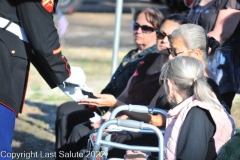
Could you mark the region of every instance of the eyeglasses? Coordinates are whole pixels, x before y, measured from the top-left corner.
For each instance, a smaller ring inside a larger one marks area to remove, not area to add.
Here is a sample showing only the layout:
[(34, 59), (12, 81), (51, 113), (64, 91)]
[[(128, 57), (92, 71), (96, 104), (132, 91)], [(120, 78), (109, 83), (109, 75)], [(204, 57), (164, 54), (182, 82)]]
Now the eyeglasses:
[(164, 39), (167, 35), (168, 40), (169, 38), (170, 40), (171, 36), (166, 34), (165, 32), (158, 30), (156, 30), (158, 40), (159, 39)]
[(140, 25), (136, 22), (134, 22), (133, 25), (133, 30), (136, 31), (140, 28), (141, 28), (142, 32), (148, 34), (153, 32), (157, 30), (156, 29), (152, 27), (145, 25), (140, 26), (142, 25)]
[(182, 52), (177, 52), (175, 48), (167, 48), (169, 55), (172, 54), (170, 55), (177, 56), (179, 54), (186, 52), (193, 51), (189, 49), (190, 50), (180, 51)]

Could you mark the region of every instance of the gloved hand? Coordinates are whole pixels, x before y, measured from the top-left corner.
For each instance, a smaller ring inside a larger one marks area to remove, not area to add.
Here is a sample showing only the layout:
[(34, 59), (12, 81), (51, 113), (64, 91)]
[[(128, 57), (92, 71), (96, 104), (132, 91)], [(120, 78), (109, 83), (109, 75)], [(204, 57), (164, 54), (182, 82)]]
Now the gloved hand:
[(64, 84), (59, 85), (59, 88), (67, 95), (75, 101), (78, 102), (82, 99), (84, 98), (88, 98), (88, 96), (84, 94), (90, 94), (92, 93), (92, 89), (91, 89), (85, 84), (86, 80), (86, 76), (82, 69), (79, 67), (75, 67), (71, 66), (71, 76), (62, 83)]

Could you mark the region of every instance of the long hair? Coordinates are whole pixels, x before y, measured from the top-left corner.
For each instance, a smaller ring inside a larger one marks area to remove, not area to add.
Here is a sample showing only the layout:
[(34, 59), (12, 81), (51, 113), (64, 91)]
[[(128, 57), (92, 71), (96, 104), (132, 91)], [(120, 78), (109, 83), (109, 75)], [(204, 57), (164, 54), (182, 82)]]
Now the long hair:
[(169, 91), (167, 85), (167, 79), (168, 79), (172, 80), (177, 87), (177, 88), (179, 92), (184, 94), (183, 98), (185, 99), (193, 95), (194, 95), (197, 100), (202, 101), (207, 103), (211, 106), (220, 109), (221, 105), (214, 100), (215, 96), (211, 89), (206, 80), (206, 78), (204, 75), (204, 68), (202, 62), (194, 58), (186, 56), (178, 56), (180, 57), (176, 57), (172, 60), (170, 60), (164, 64), (161, 71), (160, 80), (163, 80), (163, 84), (167, 95), (169, 94)]
[(187, 48), (192, 50), (199, 49), (200, 49), (203, 54), (202, 55), (204, 60), (206, 61), (206, 54), (207, 42), (207, 38), (205, 30), (200, 26), (195, 24), (184, 24), (172, 32), (171, 36), (171, 40), (177, 38), (179, 38), (183, 40)]
[(139, 15), (139, 14), (144, 13), (145, 13), (147, 21), (153, 25), (155, 29), (159, 29), (161, 24), (164, 17), (162, 13), (160, 11), (153, 7), (148, 7), (150, 8), (143, 8), (138, 10), (134, 13), (133, 20), (136, 21)]

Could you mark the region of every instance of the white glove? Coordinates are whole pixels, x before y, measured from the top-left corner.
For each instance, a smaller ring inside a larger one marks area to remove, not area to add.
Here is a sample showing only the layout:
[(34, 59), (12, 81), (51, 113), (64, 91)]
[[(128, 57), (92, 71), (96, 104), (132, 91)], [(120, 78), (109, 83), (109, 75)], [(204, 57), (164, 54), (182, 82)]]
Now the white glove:
[(82, 69), (79, 67), (72, 67), (71, 65), (71, 76), (67, 79), (64, 81), (62, 85), (59, 85), (59, 88), (67, 95), (75, 101), (78, 102), (82, 99), (84, 98), (88, 98), (88, 96), (83, 94), (82, 89), (84, 92), (85, 93), (91, 93), (92, 91), (92, 89), (88, 88), (86, 84), (85, 85), (86, 80), (86, 76)]
[(82, 99), (84, 98), (88, 98), (88, 96), (83, 95), (81, 90), (79, 86), (72, 84), (64, 83), (66, 84), (60, 85), (59, 86), (59, 87), (62, 91), (76, 102), (78, 102)]
[(88, 92), (92, 92), (92, 89), (91, 89), (85, 84), (86, 80), (86, 76), (83, 70), (79, 67), (77, 67), (71, 66), (71, 76), (63, 82), (67, 83), (74, 84), (80, 87), (82, 91), (83, 90)]

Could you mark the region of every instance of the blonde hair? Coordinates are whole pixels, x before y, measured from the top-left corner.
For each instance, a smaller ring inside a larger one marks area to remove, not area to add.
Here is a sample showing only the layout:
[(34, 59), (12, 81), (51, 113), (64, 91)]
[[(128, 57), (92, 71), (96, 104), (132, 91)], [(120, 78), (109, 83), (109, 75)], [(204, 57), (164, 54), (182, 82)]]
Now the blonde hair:
[(182, 98), (187, 98), (193, 95), (194, 95), (197, 100), (202, 101), (207, 103), (211, 106), (218, 109), (222, 108), (222, 106), (214, 100), (215, 96), (211, 89), (206, 80), (206, 78), (204, 75), (204, 68), (202, 62), (194, 58), (186, 56), (178, 56), (180, 57), (176, 57), (172, 60), (170, 60), (163, 65), (161, 72), (160, 79), (163, 80), (163, 84), (165, 89), (166, 94), (168, 95), (169, 93), (167, 85), (167, 79), (168, 79), (172, 80), (177, 87), (179, 91), (180, 91), (186, 95)]

